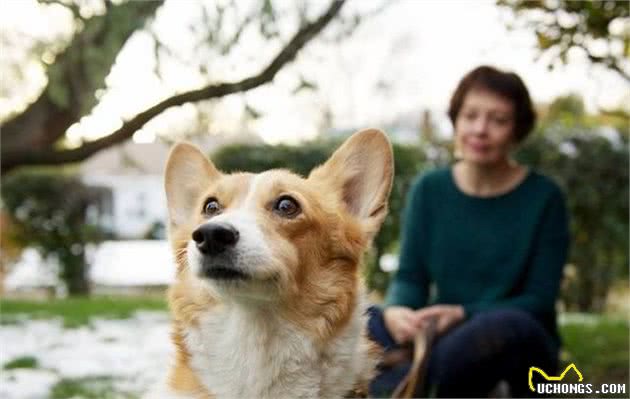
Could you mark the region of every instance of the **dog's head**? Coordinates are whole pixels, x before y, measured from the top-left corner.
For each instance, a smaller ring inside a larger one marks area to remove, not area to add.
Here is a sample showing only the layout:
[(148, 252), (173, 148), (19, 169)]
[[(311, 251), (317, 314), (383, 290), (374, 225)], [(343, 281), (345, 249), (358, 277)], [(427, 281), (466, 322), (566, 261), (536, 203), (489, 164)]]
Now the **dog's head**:
[(166, 166), (165, 184), (168, 203), (170, 237), (178, 263), (178, 277), (225, 300), (258, 301), (281, 301), (288, 304), (309, 300), (313, 304), (336, 300), (339, 291), (355, 291), (358, 280), (358, 269), (362, 254), (378, 231), (387, 211), (387, 202), (393, 179), (393, 159), (391, 146), (385, 134), (377, 130), (366, 130), (354, 134), (336, 151), (326, 163), (312, 171), (306, 179), (285, 170), (273, 170), (258, 174), (243, 173), (223, 174), (196, 147), (184, 143), (176, 145), (172, 150)]

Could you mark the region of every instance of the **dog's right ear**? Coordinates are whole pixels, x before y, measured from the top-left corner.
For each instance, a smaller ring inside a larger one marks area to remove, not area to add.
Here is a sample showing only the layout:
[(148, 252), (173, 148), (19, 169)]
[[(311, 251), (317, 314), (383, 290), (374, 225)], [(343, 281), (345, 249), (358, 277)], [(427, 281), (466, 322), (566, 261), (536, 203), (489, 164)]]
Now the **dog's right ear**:
[(178, 143), (172, 148), (167, 161), (165, 172), (165, 187), (170, 223), (176, 226), (186, 222), (192, 215), (203, 192), (207, 190), (212, 181), (219, 178), (221, 174), (212, 163), (196, 146), (186, 143)]

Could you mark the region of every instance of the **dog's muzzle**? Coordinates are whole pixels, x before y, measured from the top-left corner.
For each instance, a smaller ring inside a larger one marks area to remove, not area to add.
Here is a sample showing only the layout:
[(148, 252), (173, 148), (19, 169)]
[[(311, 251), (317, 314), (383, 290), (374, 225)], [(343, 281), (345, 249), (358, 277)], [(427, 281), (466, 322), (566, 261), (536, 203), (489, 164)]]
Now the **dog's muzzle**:
[(192, 238), (197, 248), (202, 255), (200, 272), (202, 276), (214, 279), (228, 280), (237, 279), (244, 279), (249, 277), (234, 265), (234, 250), (239, 240), (239, 231), (231, 225), (226, 223), (205, 223), (195, 230), (192, 234)]

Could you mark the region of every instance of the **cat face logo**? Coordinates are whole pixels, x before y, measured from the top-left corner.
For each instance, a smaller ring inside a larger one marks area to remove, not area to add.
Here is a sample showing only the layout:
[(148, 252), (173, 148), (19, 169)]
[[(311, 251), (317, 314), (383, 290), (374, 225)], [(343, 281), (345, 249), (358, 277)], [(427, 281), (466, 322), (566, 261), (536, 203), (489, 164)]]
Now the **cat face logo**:
[(528, 375), (529, 387), (531, 391), (535, 392), (534, 386), (532, 382), (533, 373), (535, 371), (542, 375), (545, 380), (550, 381), (562, 381), (565, 376), (570, 369), (574, 370), (578, 377), (580, 383), (583, 379), (582, 374), (575, 365), (576, 364), (572, 363), (567, 366), (563, 372), (558, 376), (548, 376), (544, 371), (539, 368), (535, 367), (530, 367)]

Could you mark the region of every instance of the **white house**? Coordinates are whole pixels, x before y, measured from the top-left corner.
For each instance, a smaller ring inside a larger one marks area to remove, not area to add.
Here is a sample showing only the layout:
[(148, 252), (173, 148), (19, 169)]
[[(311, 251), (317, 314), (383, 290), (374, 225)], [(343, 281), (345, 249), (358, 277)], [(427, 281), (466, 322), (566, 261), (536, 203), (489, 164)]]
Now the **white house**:
[(100, 152), (83, 163), (80, 168), (81, 177), (83, 182), (88, 185), (108, 188), (111, 193), (110, 197), (101, 198), (99, 211), (87, 216), (98, 220), (93, 220), (112, 233), (116, 238), (127, 239), (144, 238), (151, 228), (158, 223), (164, 223), (167, 215), (164, 191), (162, 181), (162, 170), (170, 149), (166, 143), (135, 143), (131, 141)]
[[(159, 225), (164, 225), (167, 215), (166, 200), (163, 188), (163, 177), (156, 174), (134, 175), (89, 174), (82, 176), (83, 183), (91, 186), (108, 187), (111, 191), (111, 197), (101, 199), (105, 204), (101, 207), (102, 211), (96, 216), (97, 222), (107, 230), (113, 233), (115, 237), (123, 239), (146, 238), (152, 228)], [(165, 238), (163, 233), (152, 234), (152, 238)]]

